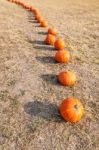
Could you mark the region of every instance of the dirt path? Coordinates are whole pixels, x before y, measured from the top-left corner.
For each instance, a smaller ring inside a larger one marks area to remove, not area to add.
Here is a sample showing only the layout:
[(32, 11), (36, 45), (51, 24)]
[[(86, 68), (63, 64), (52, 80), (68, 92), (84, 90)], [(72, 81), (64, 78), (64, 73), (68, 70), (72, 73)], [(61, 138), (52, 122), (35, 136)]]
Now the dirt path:
[[(35, 22), (32, 14), (21, 8), (4, 0), (0, 0), (0, 114), (0, 149), (3, 150), (98, 150), (99, 132), (99, 109), (98, 105), (99, 93), (98, 87), (99, 87), (99, 15), (99, 0), (68, 0), (70, 1), (62, 0), (52, 0), (48, 1), (44, 0), (24, 0), (24, 1), (39, 8), (44, 16), (49, 22), (50, 25), (54, 25), (59, 31), (59, 37), (61, 37), (69, 44), (67, 48), (71, 52), (72, 58), (71, 62), (67, 65), (60, 65), (56, 63), (53, 58), (55, 54), (55, 50), (51, 47), (44, 45), (43, 42), (45, 38), (46, 30), (39, 27), (37, 23)], [(86, 109), (86, 113), (83, 119), (77, 124), (73, 125), (62, 120), (58, 112), (58, 106), (64, 98), (69, 96), (74, 96), (80, 98)], [(78, 79), (79, 80), (76, 86), (72, 88), (65, 88), (57, 83), (56, 75), (63, 70), (72, 70), (77, 73)]]

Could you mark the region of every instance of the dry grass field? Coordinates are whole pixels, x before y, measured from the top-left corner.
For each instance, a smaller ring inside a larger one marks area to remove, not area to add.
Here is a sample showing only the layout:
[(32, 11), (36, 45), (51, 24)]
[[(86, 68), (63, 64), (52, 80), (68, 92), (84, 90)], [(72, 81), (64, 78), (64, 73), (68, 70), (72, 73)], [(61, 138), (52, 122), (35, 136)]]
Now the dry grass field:
[[(63, 38), (67, 44), (66, 49), (70, 51), (71, 55), (71, 61), (67, 64), (59, 64), (54, 61), (54, 56), (56, 52), (53, 47), (44, 45), (44, 40), (46, 35), (47, 29), (39, 27), (39, 26), (34, 19), (33, 14), (14, 4), (10, 3), (6, 0), (0, 0), (0, 150), (99, 150), (99, 0), (33, 0), (22, 0), (25, 2), (38, 8), (42, 13), (45, 19), (49, 22), (49, 26), (55, 26), (59, 32), (58, 36)], [(85, 114), (81, 121), (75, 124), (72, 124), (63, 120), (60, 116), (58, 109), (58, 107), (63, 99), (67, 98), (69, 96), (73, 96), (81, 100), (85, 108)], [(57, 75), (59, 72), (65, 70), (72, 70), (77, 74), (78, 80), (77, 84), (72, 88), (61, 86), (57, 81)]]

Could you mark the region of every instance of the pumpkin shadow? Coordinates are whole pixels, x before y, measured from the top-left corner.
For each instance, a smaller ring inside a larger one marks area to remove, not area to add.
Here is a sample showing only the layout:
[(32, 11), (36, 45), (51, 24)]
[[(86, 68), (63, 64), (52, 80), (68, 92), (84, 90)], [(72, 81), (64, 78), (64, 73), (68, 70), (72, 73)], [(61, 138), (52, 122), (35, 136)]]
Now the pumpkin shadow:
[(34, 40), (34, 41), (30, 39), (28, 39), (28, 42), (34, 45), (45, 45), (44, 41), (38, 40)]
[(42, 28), (38, 22), (35, 26), (35, 27)]
[(28, 38), (28, 42), (34, 45), (33, 46), (33, 47), (40, 50), (47, 50), (54, 51), (54, 47), (50, 46), (51, 45), (47, 45), (43, 42), (45, 41), (37, 40), (35, 40), (33, 41), (29, 39)]
[(47, 35), (47, 32), (38, 32), (38, 34), (45, 35)]
[(40, 50), (48, 50), (53, 51), (55, 49), (51, 46), (45, 45), (44, 41), (37, 40), (33, 41), (30, 39), (28, 39), (28, 42), (33, 45), (33, 48)]
[(41, 75), (41, 78), (48, 83), (51, 83), (49, 84), (60, 86), (60, 85), (57, 79), (57, 75), (51, 74), (47, 74), (45, 75)]
[(37, 20), (29, 20), (30, 23), (36, 23), (34, 24), (38, 23)]
[(46, 45), (35, 45), (34, 48), (41, 50), (47, 50), (54, 51), (54, 48)]
[(37, 101), (33, 101), (35, 102), (28, 102), (28, 103), (24, 105), (24, 109), (26, 113), (30, 115), (32, 117), (39, 117), (44, 119), (48, 121), (63, 122), (65, 121), (61, 118), (59, 111), (58, 106), (54, 104), (52, 104), (48, 102), (42, 103), (44, 102)]
[(32, 43), (36, 45), (45, 45), (44, 41), (38, 40), (34, 40)]
[(49, 64), (47, 63), (54, 64), (56, 63), (53, 57), (49, 56), (43, 57), (40, 56), (36, 57), (37, 60), (42, 63)]
[(51, 45), (47, 45), (44, 41), (38, 40), (34, 40), (32, 43), (34, 44), (34, 48), (46, 50), (50, 50), (55, 51), (54, 47)]
[(30, 21), (35, 20), (35, 15), (34, 17), (33, 13), (29, 12), (28, 14), (28, 18)]
[(40, 26), (37, 20), (36, 20), (34, 15), (32, 14), (34, 13), (29, 13), (28, 15), (28, 19), (30, 23), (35, 23), (36, 24), (35, 27), (39, 27)]

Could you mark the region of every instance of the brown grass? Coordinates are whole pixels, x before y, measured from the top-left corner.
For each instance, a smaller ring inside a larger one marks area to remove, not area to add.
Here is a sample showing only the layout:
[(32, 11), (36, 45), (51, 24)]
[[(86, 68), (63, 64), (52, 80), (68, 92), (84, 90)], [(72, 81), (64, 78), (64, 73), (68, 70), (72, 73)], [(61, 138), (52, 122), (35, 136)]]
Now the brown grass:
[[(88, 0), (84, 1), (78, 0), (68, 0), (70, 1), (62, 0), (52, 0), (48, 1), (44, 0), (23, 0), (26, 2), (37, 7), (41, 10), (42, 14), (49, 23), (50, 25), (54, 25), (59, 31), (59, 37), (62, 37), (68, 44), (67, 49), (70, 50), (72, 56), (70, 64), (58, 64), (54, 61), (55, 51), (52, 46), (48, 46), (44, 45), (44, 41), (47, 30), (43, 29), (35, 22), (32, 14), (19, 7), (4, 0), (0, 0), (0, 149), (3, 150), (99, 150), (99, 107), (98, 103), (99, 95), (99, 60), (99, 9), (99, 0)], [(58, 111), (58, 107), (62, 100), (70, 95), (80, 99), (85, 107), (85, 114), (81, 121), (76, 124), (72, 124), (64, 121), (60, 116)], [(78, 81), (75, 87), (69, 88), (58, 85), (56, 74), (63, 70), (72, 70), (78, 75)]]

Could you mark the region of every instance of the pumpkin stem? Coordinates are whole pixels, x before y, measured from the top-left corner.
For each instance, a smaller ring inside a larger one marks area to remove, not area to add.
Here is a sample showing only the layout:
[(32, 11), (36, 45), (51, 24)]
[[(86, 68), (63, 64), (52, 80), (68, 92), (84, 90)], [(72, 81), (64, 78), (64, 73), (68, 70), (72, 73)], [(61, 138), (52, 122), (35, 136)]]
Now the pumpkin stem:
[(75, 109), (78, 109), (78, 105), (76, 103), (74, 106)]

